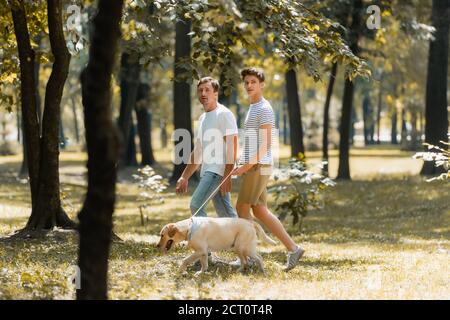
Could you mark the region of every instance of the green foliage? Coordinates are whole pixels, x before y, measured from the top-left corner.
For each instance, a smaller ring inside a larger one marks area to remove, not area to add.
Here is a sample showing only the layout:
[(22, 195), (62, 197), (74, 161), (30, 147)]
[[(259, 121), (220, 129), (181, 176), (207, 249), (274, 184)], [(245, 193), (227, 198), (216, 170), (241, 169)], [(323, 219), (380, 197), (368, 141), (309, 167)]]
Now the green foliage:
[[(429, 144), (423, 144), (428, 147), (429, 152), (423, 152), (415, 154), (414, 157), (416, 159), (421, 159), (425, 161), (430, 161), (434, 162), (436, 167), (441, 167), (448, 172), (443, 173), (439, 176), (426, 180), (430, 182), (438, 180), (450, 180), (450, 152), (448, 148), (450, 145), (448, 142), (441, 141), (442, 147), (436, 146)], [(450, 133), (448, 133), (448, 137), (450, 138)], [(429, 151), (433, 149), (435, 151)]]
[[(187, 70), (186, 76), (196, 79), (203, 73), (213, 73), (216, 69), (225, 71), (227, 66), (239, 60), (238, 55), (250, 56), (255, 55), (263, 59), (272, 54), (286, 62), (286, 68), (301, 65), (316, 80), (320, 79), (320, 68), (326, 59), (331, 61), (343, 63), (347, 68), (347, 76), (352, 79), (359, 75), (369, 76), (370, 72), (364, 62), (353, 54), (345, 43), (337, 29), (339, 25), (315, 11), (303, 5), (297, 1), (272, 1), (268, 0), (260, 1), (246, 1), (214, 0), (212, 1), (184, 1), (177, 7), (176, 14), (177, 19), (190, 20), (192, 24), (192, 55), (190, 60), (180, 62), (180, 66)], [(226, 86), (235, 82), (240, 76), (236, 73), (224, 75)]]
[(293, 224), (296, 225), (299, 221), (301, 229), (302, 219), (307, 216), (308, 210), (312, 208), (320, 209), (322, 205), (320, 198), (321, 192), (328, 187), (335, 186), (335, 183), (329, 178), (322, 175), (307, 170), (303, 154), (297, 159), (294, 158), (289, 161), (289, 167), (281, 169), (275, 176), (276, 185), (269, 188), (269, 192), (274, 193), (276, 204), (276, 211), (279, 215), (280, 220), (284, 220), (289, 215), (293, 217)]

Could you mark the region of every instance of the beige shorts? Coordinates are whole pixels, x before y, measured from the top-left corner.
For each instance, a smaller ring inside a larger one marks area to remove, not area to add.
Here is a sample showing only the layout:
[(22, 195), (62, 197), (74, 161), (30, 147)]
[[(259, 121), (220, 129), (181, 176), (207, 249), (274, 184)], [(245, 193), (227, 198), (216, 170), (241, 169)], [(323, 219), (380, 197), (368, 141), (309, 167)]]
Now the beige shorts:
[(257, 164), (242, 176), (241, 181), (240, 190), (238, 196), (237, 203), (239, 204), (262, 205), (267, 206), (267, 184), (272, 172), (272, 165), (265, 165)]

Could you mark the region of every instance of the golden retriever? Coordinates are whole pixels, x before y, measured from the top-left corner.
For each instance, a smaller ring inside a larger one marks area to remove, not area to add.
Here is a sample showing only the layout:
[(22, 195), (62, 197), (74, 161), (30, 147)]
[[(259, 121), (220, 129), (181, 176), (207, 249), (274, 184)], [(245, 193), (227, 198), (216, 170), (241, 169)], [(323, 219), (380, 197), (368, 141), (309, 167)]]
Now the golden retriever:
[(168, 224), (163, 227), (160, 233), (160, 240), (157, 247), (167, 253), (172, 246), (182, 241), (188, 241), (188, 247), (192, 248), (195, 252), (183, 260), (180, 266), (180, 272), (185, 271), (188, 265), (200, 260), (202, 268), (197, 274), (205, 272), (208, 267), (208, 252), (233, 249), (237, 254), (241, 262), (240, 271), (246, 266), (248, 257), (252, 258), (257, 264), (262, 272), (264, 272), (262, 258), (256, 253), (257, 235), (265, 242), (273, 245), (277, 243), (266, 235), (263, 229), (258, 223), (246, 219), (236, 218), (212, 218), (194, 217), (177, 222)]

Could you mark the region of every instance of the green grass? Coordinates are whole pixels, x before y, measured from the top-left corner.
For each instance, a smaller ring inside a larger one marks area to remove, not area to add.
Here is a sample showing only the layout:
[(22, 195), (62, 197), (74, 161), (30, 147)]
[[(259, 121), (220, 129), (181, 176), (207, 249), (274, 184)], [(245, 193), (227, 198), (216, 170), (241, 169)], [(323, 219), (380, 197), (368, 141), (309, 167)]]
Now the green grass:
[[(284, 222), (294, 239), (306, 249), (306, 254), (297, 268), (288, 273), (282, 271), (286, 258), (283, 246), (259, 246), (268, 275), (264, 276), (256, 270), (240, 273), (225, 264), (211, 265), (207, 274), (196, 278), (191, 268), (187, 275), (177, 272), (178, 262), (190, 252), (184, 247), (178, 247), (169, 255), (163, 255), (154, 248), (161, 225), (188, 217), (189, 196), (169, 197), (164, 204), (154, 206), (146, 213), (148, 220), (145, 226), (140, 226), (140, 216), (136, 204), (138, 189), (126, 178), (130, 171), (122, 174), (118, 189), (117, 209), (115, 213), (115, 231), (125, 242), (112, 244), (110, 261), (109, 296), (114, 299), (367, 299), (450, 299), (449, 273), (450, 257), (450, 186), (444, 182), (428, 183), (416, 175), (421, 163), (410, 159), (411, 154), (389, 149), (370, 148), (353, 150), (352, 171), (356, 179), (352, 182), (339, 182), (337, 186), (324, 192), (325, 209), (311, 211), (303, 224), (302, 232), (288, 220)], [(0, 243), (0, 299), (56, 298), (61, 299), (74, 299), (74, 290), (66, 281), (77, 258), (77, 235), (70, 233), (66, 234), (56, 233), (43, 240), (31, 240), (24, 242)], [(29, 212), (29, 198), (28, 185), (16, 179), (14, 173), (20, 162), (19, 157), (2, 157), (0, 161), (0, 238), (25, 225)], [(84, 192), (84, 155), (76, 153), (62, 153), (61, 180), (65, 198), (63, 204), (73, 218), (82, 203)], [(156, 154), (162, 160), (158, 170), (166, 174), (170, 168), (170, 158), (166, 153)], [(231, 260), (235, 258), (234, 253), (219, 253), (220, 258)], [(319, 160), (319, 154), (311, 154), (312, 161)], [(332, 174), (336, 158), (330, 160)], [(208, 207), (213, 217), (213, 208)]]

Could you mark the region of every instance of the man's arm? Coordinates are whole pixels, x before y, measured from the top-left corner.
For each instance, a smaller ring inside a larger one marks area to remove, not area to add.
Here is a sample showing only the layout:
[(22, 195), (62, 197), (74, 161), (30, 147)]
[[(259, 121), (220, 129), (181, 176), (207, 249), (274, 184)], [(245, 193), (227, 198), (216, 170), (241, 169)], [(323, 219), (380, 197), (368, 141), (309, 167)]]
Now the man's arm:
[(258, 163), (260, 159), (264, 157), (271, 148), (272, 124), (264, 124), (259, 127), (259, 133), (262, 133), (262, 139), (261, 144), (258, 149), (256, 155), (250, 159), (248, 164), (245, 164), (235, 170), (234, 174), (239, 176), (249, 171), (252, 167)]
[(180, 178), (178, 179), (176, 187), (176, 193), (179, 194), (187, 192), (188, 186), (188, 181), (189, 179), (199, 167), (201, 163), (200, 159), (201, 155), (201, 147), (197, 144), (199, 143), (195, 143), (194, 148), (190, 155), (189, 161), (182, 174)]
[(225, 182), (222, 185), (220, 190), (222, 195), (226, 193), (231, 191), (231, 175), (229, 176), (230, 172), (234, 169), (234, 166), (237, 156), (238, 139), (237, 135), (231, 135), (227, 136), (224, 136), (224, 140), (226, 149), (226, 163), (224, 172), (223, 179), (227, 178)]

